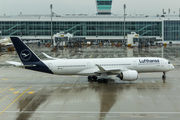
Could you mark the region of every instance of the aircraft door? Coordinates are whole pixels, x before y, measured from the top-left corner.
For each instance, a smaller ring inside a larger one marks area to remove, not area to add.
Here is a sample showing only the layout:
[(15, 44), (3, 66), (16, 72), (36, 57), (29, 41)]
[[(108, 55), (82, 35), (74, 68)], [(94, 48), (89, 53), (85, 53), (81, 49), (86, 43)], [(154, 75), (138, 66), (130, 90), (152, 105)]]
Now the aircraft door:
[(137, 68), (137, 61), (133, 61), (133, 64), (134, 68)]
[(87, 64), (87, 68), (91, 68), (91, 65), (89, 61)]

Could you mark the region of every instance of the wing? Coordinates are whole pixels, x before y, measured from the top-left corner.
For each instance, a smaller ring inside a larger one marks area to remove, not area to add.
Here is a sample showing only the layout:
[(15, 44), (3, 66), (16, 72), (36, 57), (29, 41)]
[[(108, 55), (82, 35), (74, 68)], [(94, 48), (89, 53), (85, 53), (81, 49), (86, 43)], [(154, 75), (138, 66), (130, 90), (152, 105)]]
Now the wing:
[(97, 68), (87, 69), (84, 70), (78, 73), (81, 74), (88, 75), (99, 74), (99, 75), (103, 73), (107, 73), (107, 75), (116, 75), (122, 72), (122, 71), (126, 71), (130, 69), (124, 68), (111, 68), (107, 67), (107, 68), (101, 66), (97, 64), (96, 63)]

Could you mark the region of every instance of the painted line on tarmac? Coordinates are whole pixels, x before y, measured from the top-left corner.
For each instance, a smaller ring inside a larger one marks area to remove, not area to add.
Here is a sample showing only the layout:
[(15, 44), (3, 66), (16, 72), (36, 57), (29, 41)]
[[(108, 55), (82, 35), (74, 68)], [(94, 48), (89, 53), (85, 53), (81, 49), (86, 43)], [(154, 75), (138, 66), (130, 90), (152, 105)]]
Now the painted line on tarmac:
[(89, 57), (92, 58), (95, 52), (93, 52), (93, 54)]
[(10, 104), (0, 113), (1, 114), (7, 109), (16, 101), (26, 92), (30, 89), (33, 85), (31, 86), (27, 89), (20, 95)]
[(7, 96), (0, 101), (0, 102), (4, 101), (8, 96)]
[(3, 80), (8, 80), (10, 79), (2, 78), (0, 79)]
[(34, 91), (30, 91), (30, 92), (27, 93), (29, 94), (34, 94)]
[(15, 89), (16, 88), (13, 88), (9, 89), (9, 91), (14, 91)]
[(13, 92), (13, 94), (17, 94), (21, 92), (20, 91), (17, 91)]
[(13, 85), (10, 85), (10, 86), (6, 88), (1, 91), (0, 92), (1, 93)]
[[(178, 114), (179, 116), (180, 112), (104, 112), (94, 111), (90, 112), (92, 111), (87, 112), (77, 111), (22, 111), (24, 113), (32, 113), (36, 112), (37, 113), (47, 114), (50, 113), (48, 114), (57, 113), (65, 113), (80, 114), (98, 114), (103, 113), (108, 114), (106, 113), (111, 114), (173, 114), (171, 115), (175, 114)], [(5, 113), (19, 113), (20, 111), (5, 111)], [(61, 117), (63, 116), (58, 116)]]
[(56, 116), (59, 117), (70, 117), (68, 116)]
[(83, 117), (95, 117), (93, 116), (80, 116)]

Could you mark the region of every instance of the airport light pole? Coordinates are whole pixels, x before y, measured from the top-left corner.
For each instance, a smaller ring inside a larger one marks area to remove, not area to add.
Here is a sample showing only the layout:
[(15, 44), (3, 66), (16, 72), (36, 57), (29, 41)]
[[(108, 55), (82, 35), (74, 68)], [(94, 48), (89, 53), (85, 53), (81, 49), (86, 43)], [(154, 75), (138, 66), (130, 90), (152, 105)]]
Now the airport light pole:
[(51, 46), (53, 44), (52, 41), (52, 8), (53, 8), (52, 4), (50, 4), (51, 14)]
[(123, 44), (125, 41), (125, 14), (126, 4), (124, 4), (124, 37)]

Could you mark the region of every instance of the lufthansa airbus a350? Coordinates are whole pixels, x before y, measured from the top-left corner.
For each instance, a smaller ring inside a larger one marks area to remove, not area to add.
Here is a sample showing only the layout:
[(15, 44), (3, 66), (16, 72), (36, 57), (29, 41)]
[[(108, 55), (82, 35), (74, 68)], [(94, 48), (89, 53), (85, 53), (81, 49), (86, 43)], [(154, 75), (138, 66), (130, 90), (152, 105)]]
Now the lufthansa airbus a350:
[(51, 60), (40, 60), (36, 54), (17, 37), (11, 37), (11, 39), (18, 54), (22, 62), (6, 61), (7, 62), (17, 67), (23, 67), (27, 69), (43, 72), (54, 74), (63, 75), (81, 75), (88, 76), (88, 80), (92, 81), (96, 81), (100, 83), (107, 83), (110, 76), (114, 75), (124, 81), (133, 81), (138, 79), (138, 73), (153, 72), (163, 72), (163, 77), (161, 78), (166, 79), (166, 75), (165, 74), (166, 72), (174, 69), (174, 66), (167, 60), (163, 58), (153, 57), (148, 57), (126, 58), (113, 58), (81, 59), (63, 59), (53, 58), (44, 53), (43, 54), (47, 57), (53, 59)]

